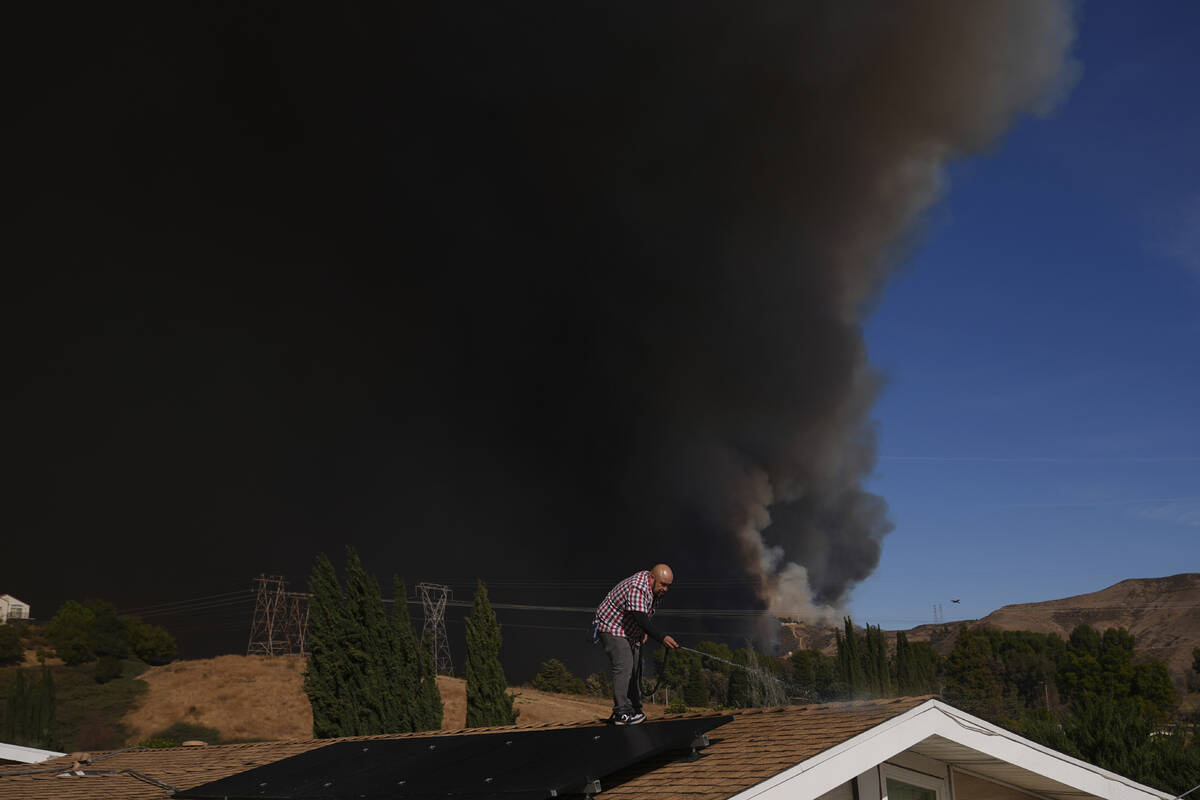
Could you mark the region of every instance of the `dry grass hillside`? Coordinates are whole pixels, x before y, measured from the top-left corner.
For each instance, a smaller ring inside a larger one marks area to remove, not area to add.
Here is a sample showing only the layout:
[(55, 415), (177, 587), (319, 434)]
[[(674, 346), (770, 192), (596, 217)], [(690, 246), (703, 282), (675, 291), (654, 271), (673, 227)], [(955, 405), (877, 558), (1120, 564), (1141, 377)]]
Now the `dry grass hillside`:
[[(139, 677), (150, 686), (138, 705), (124, 720), (131, 732), (131, 744), (177, 722), (191, 722), (219, 729), (223, 741), (251, 739), (271, 740), (312, 737), (312, 714), (302, 687), (304, 661), (301, 657), (225, 656), (209, 659), (176, 662), (151, 669)], [(531, 724), (588, 720), (608, 715), (611, 703), (605, 699), (540, 692), (523, 686), (510, 689), (517, 696), (515, 707), (520, 711), (519, 724)], [(442, 729), (453, 729), (465, 727), (465, 680), (439, 676), (438, 683), (445, 709)]]

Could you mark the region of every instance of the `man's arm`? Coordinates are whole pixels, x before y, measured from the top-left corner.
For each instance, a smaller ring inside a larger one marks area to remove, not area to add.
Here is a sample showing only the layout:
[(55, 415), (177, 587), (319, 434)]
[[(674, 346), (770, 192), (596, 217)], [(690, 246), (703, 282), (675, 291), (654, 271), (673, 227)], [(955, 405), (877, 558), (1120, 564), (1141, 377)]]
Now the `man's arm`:
[(650, 637), (663, 644), (670, 649), (675, 649), (679, 646), (672, 637), (663, 633), (650, 621), (650, 617), (645, 612), (637, 611), (628, 611), (630, 616)]

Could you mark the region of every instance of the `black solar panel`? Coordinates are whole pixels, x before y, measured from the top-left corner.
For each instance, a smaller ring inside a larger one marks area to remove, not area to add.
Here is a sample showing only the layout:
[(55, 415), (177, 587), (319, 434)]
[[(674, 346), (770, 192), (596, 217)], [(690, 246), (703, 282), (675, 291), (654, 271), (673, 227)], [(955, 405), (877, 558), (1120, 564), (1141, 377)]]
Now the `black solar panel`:
[(629, 727), (601, 726), (336, 743), (233, 776), (176, 793), (175, 797), (199, 800), (246, 798), (274, 798), (278, 800), (370, 800), (374, 798), (462, 798), (466, 800), (538, 800), (599, 791), (593, 781), (667, 750), (687, 750), (702, 734), (733, 719), (727, 716), (649, 722)]

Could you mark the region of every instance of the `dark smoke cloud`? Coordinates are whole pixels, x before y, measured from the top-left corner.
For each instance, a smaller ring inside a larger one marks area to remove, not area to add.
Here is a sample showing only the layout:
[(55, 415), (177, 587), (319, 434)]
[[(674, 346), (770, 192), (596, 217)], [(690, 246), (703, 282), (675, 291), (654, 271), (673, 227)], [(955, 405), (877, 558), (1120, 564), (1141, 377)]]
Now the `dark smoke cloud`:
[[(664, 559), (685, 576), (747, 576), (761, 602), (782, 613), (824, 614), (875, 569), (889, 524), (885, 502), (861, 488), (875, 461), (869, 411), (878, 390), (859, 323), (941, 187), (943, 165), (987, 146), (1021, 113), (1048, 109), (1069, 79), (1070, 11), (1065, 1), (837, 3), (345, 5), (315, 13), (287, 4), (245, 10), (148, 8), (137, 20), (84, 19), (80, 30), (58, 31), (37, 65), (47, 90), (20, 92), (11, 132), (35, 155), (16, 169), (24, 187), (7, 232), (35, 249), (11, 324), (32, 347), (16, 357), (22, 410), (32, 422), (13, 450), (22, 461), (19, 522), (42, 537), (98, 527), (107, 544), (83, 552), (145, 563), (165, 556), (161, 531), (196, 571), (245, 579), (265, 569), (304, 575), (315, 550), (357, 543), (369, 562), (411, 574), (612, 575)], [(137, 571), (156, 591), (178, 593), (177, 583)]]

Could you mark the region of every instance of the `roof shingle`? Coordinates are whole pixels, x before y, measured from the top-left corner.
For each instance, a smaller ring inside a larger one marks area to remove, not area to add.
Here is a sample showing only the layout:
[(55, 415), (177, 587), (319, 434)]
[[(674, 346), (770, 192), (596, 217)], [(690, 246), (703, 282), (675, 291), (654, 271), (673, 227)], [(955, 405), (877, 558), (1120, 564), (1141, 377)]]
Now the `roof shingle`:
[[(660, 800), (721, 800), (756, 784), (916, 706), (929, 698), (921, 697), (739, 711), (732, 721), (709, 733), (710, 745), (693, 761), (685, 754), (665, 754), (603, 778), (600, 798), (615, 800), (642, 798), (652, 793)], [(467, 735), (504, 730), (516, 731), (587, 727), (596, 722), (474, 729), (319, 740), (284, 741), (156, 750), (138, 749), (95, 755), (89, 763), (78, 766), (85, 774), (58, 778), (75, 764), (69, 756), (37, 764), (0, 767), (0, 800), (29, 800), (34, 797), (61, 800), (164, 800), (172, 795), (160, 784), (187, 789), (338, 742), (453, 735)]]

